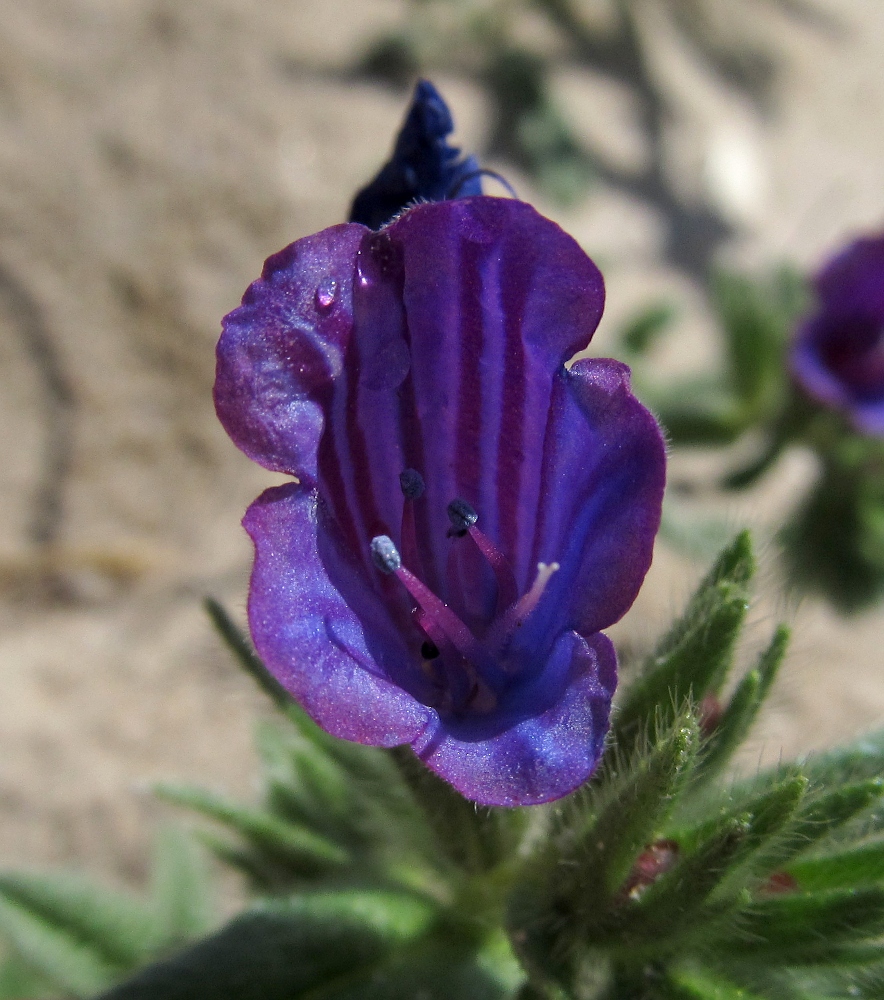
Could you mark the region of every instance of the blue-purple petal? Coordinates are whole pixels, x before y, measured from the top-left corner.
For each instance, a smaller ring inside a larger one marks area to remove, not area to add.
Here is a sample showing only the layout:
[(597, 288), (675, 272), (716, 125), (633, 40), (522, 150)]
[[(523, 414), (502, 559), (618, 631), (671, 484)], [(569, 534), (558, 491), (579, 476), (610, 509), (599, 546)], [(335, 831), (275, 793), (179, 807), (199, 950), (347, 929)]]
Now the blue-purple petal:
[(847, 246), (830, 261), (815, 279), (815, 286), (824, 309), (834, 315), (852, 315), (858, 312), (869, 315), (884, 316), (884, 236), (860, 238)]
[(218, 417), (232, 439), (249, 457), (272, 470), (309, 478), (316, 475), (316, 451), (324, 423), (322, 404), (333, 380), (339, 376), (353, 327), (352, 310), (353, 261), (366, 229), (350, 224), (333, 227), (290, 245), (266, 260), (261, 278), (247, 289), (241, 306), (225, 317), (218, 347), (214, 398)]
[(655, 419), (631, 393), (628, 366), (610, 359), (582, 359), (557, 378), (543, 450), (542, 490), (533, 549), (533, 562), (559, 563), (560, 569), (551, 578), (533, 621), (529, 622), (522, 643), (536, 642), (535, 633), (568, 627), (587, 636), (618, 621), (633, 603), (652, 559), (654, 540), (659, 527), (665, 479), (665, 444)]
[(482, 733), (482, 721), (459, 727), (442, 721), (435, 733), (430, 729), (414, 745), (415, 752), (434, 771), (468, 798), (482, 805), (513, 806), (540, 804), (565, 796), (585, 781), (593, 772), (601, 756), (608, 727), (611, 702), (616, 684), (616, 656), (611, 642), (601, 633), (584, 639), (570, 631), (560, 636), (544, 665), (531, 684), (525, 684), (507, 710), (511, 715), (503, 729), (499, 719), (485, 721), (485, 727), (495, 721), (497, 730), (489, 735)]
[[(407, 652), (384, 611), (368, 592), (362, 594), (361, 621), (330, 580), (325, 563), (334, 558), (333, 543), (323, 535), (321, 505), (314, 491), (296, 484), (268, 489), (248, 509), (243, 524), (254, 542), (256, 553), (249, 594), (249, 625), (256, 649), (269, 670), (320, 725), (335, 736), (370, 745), (392, 746), (412, 741), (423, 732), (432, 713), (405, 690), (402, 671), (408, 668)], [(372, 649), (366, 643), (363, 621), (372, 624)], [(319, 555), (324, 541), (326, 551)]]
[[(395, 448), (402, 466), (418, 469), (428, 486), (418, 516), (428, 584), (444, 596), (446, 588), (447, 523), (431, 517), (457, 496), (466, 500), (479, 512), (480, 526), (508, 555), (521, 588), (529, 586), (535, 569), (531, 562), (531, 536), (540, 498), (542, 449), (554, 378), (565, 361), (588, 344), (604, 308), (604, 285), (599, 271), (573, 239), (526, 204), (511, 200), (484, 197), (417, 207), (375, 237), (367, 238), (364, 253), (389, 261), (388, 286), (396, 288), (405, 312), (385, 308), (376, 321), (387, 318), (391, 337), (406, 339), (412, 364), (398, 391), (398, 411), (389, 410), (389, 421), (371, 424), (372, 437), (383, 449)], [(388, 492), (389, 510), (380, 502), (378, 520), (396, 524), (399, 500)], [(360, 454), (355, 447), (340, 457), (342, 466)], [(357, 464), (373, 473), (379, 458)], [(366, 290), (356, 286), (357, 309)], [(374, 495), (379, 499), (385, 488), (375, 484)]]

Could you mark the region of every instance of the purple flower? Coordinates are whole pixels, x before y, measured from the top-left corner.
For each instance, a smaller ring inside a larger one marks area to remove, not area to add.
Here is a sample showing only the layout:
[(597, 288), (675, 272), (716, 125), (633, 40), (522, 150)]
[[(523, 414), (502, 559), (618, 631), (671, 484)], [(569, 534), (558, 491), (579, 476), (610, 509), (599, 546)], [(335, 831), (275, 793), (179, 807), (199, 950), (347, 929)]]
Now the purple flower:
[(472, 155), (458, 161), (460, 150), (447, 144), (447, 137), (454, 129), (453, 119), (446, 103), (433, 84), (421, 79), (416, 85), (411, 105), (396, 141), (391, 158), (369, 184), (358, 193), (351, 209), (350, 220), (377, 230), (410, 204), (423, 200), (431, 201), (481, 194), (480, 167)]
[(601, 632), (629, 609), (650, 563), (664, 484), (664, 445), (655, 421), (630, 393), (628, 368), (614, 360), (582, 360), (566, 371), (563, 362), (587, 345), (603, 311), (602, 275), (573, 239), (525, 203), (487, 196), (416, 206), (378, 234), (356, 224), (339, 225), (299, 241), (269, 259), (239, 308), (226, 317), (219, 347), (215, 400), (219, 417), (237, 446), (269, 469), (294, 474), (299, 482), (266, 490), (243, 519), (257, 549), (248, 605), (252, 637), (267, 666), (318, 723), (334, 735), (366, 744), (390, 746), (408, 743), (425, 763), (471, 800), (490, 805), (537, 804), (569, 793), (593, 772), (602, 751), (616, 678), (614, 647)]
[(856, 240), (835, 257), (815, 279), (818, 309), (800, 325), (791, 356), (792, 370), (798, 382), (810, 396), (825, 405), (842, 411), (859, 432), (877, 436), (884, 436), (884, 236)]

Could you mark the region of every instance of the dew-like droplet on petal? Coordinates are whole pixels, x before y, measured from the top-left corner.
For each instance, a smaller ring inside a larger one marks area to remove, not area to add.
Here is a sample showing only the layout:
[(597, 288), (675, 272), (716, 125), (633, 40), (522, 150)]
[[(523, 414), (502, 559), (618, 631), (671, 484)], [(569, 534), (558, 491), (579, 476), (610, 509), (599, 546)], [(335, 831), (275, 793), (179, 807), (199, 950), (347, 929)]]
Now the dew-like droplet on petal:
[(326, 311), (331, 308), (335, 300), (337, 289), (337, 283), (335, 279), (328, 277), (323, 280), (316, 289), (315, 296), (316, 307), (322, 311)]

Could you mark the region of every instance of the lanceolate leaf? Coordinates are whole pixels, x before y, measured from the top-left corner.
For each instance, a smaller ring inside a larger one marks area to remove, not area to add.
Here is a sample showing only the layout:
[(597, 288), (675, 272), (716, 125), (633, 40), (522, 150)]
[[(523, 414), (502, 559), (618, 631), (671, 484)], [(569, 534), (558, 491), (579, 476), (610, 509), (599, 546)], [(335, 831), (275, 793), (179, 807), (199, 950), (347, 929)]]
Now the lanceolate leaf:
[(761, 655), (757, 667), (745, 675), (738, 685), (705, 748), (700, 766), (701, 778), (712, 777), (726, 765), (748, 734), (770, 690), (786, 651), (790, 634), (789, 629), (781, 625), (775, 633), (768, 647)]
[(350, 860), (348, 853), (341, 847), (304, 827), (281, 820), (266, 811), (242, 807), (210, 792), (197, 788), (183, 788), (164, 785), (157, 788), (158, 794), (165, 799), (196, 810), (236, 831), (255, 846), (290, 866), (292, 870), (306, 877), (313, 877), (343, 868)]
[(286, 903), (262, 904), (243, 914), (220, 932), (173, 958), (147, 968), (130, 980), (104, 994), (104, 1000), (290, 1000), (311, 996), (334, 996), (334, 990), (370, 982), (371, 976), (392, 951), (425, 934), (436, 915), (433, 907), (417, 898), (403, 894), (338, 892), (301, 895)]
[(845, 782), (881, 777), (884, 773), (884, 729), (879, 729), (852, 742), (823, 753), (816, 753), (799, 762), (802, 770), (814, 782), (834, 788)]
[(735, 953), (777, 964), (813, 963), (836, 957), (838, 949), (844, 945), (851, 946), (877, 938), (884, 932), (884, 887), (864, 888), (815, 893), (786, 893), (757, 902), (741, 919), (741, 934), (720, 945)]
[(610, 781), (610, 787), (601, 791), (602, 801), (598, 812), (564, 853), (565, 871), (577, 861), (579, 867), (562, 874), (580, 893), (582, 907), (590, 912), (620, 889), (630, 872), (634, 861), (644, 847), (658, 836), (688, 777), (697, 751), (699, 736), (695, 719), (689, 715), (681, 716), (668, 732), (664, 732), (646, 757), (626, 768), (623, 775)]
[(68, 937), (72, 944), (80, 945), (91, 951), (101, 963), (126, 968), (143, 959), (149, 951), (154, 934), (154, 916), (146, 906), (126, 895), (96, 886), (81, 877), (64, 873), (39, 873), (9, 872), (0, 874), (0, 900), (31, 916), (48, 929)]
[(95, 949), (71, 936), (67, 930), (58, 928), (22, 906), (0, 898), (0, 934), (33, 966), (64, 990), (78, 997), (85, 997), (106, 986), (121, 974), (121, 969), (100, 956)]
[(812, 891), (857, 887), (884, 882), (884, 841), (879, 840), (836, 852), (801, 858), (789, 864), (787, 870), (801, 890)]
[(205, 598), (204, 605), (206, 610), (221, 638), (235, 656), (239, 664), (245, 669), (272, 700), (281, 708), (289, 708), (293, 703), (292, 698), (266, 668), (253, 649), (252, 645), (221, 604), (213, 598)]
[(168, 826), (161, 830), (156, 843), (152, 876), (152, 896), (157, 935), (155, 946), (158, 951), (194, 939), (207, 931), (212, 922), (212, 903), (208, 871), (203, 856), (193, 838), (178, 828)]
[(49, 996), (53, 989), (53, 984), (46, 976), (39, 973), (32, 964), (27, 963), (17, 954), (9, 954), (0, 958), (0, 1000), (21, 1000), (26, 997)]
[(748, 583), (755, 570), (748, 533), (742, 533), (725, 549), (690, 601), (684, 613), (662, 640), (645, 665), (644, 672), (627, 691), (614, 718), (613, 742), (626, 753), (634, 749), (646, 735), (651, 721), (657, 718), (665, 725), (691, 700), (699, 701), (708, 693), (718, 691), (725, 679), (732, 660), (734, 648), (748, 608)]

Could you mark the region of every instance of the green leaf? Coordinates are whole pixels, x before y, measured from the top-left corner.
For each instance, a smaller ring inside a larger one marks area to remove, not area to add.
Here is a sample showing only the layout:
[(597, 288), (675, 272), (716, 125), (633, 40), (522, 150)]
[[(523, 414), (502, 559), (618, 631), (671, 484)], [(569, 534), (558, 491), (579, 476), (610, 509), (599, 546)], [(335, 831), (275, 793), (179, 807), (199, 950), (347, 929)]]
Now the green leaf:
[(694, 966), (669, 970), (666, 977), (675, 988), (675, 995), (685, 1000), (758, 1000), (762, 999), (718, 973)]
[(863, 889), (834, 890), (829, 892), (784, 894), (757, 901), (740, 919), (740, 933), (720, 942), (720, 947), (737, 954), (777, 964), (818, 963), (843, 960), (842, 949), (870, 941), (884, 933), (884, 887), (871, 887)]
[(14, 954), (0, 958), (0, 1000), (21, 1000), (28, 997), (45, 997), (54, 992), (53, 984), (43, 975), (38, 972), (18, 955)]
[(753, 824), (755, 838), (747, 847), (753, 851), (774, 832), (782, 832), (784, 823), (795, 818), (797, 808), (805, 798), (809, 784), (805, 776), (787, 770), (772, 780), (741, 788), (736, 796), (727, 791), (715, 805), (704, 800), (700, 809), (686, 809), (689, 818), (700, 817), (700, 821), (685, 825), (683, 815), (677, 816), (677, 824), (669, 828), (667, 835), (677, 841), (685, 853), (690, 855), (724, 823), (736, 821)]
[(321, 992), (322, 1000), (454, 1000), (503, 1000), (511, 995), (515, 984), (507, 977), (500, 978), (497, 969), (485, 962), (469, 948), (449, 942), (430, 940), (418, 947), (393, 951), (386, 960), (373, 969), (370, 976), (362, 976), (339, 987), (334, 986)]
[(713, 733), (705, 746), (700, 763), (699, 774), (701, 779), (712, 777), (723, 769), (746, 738), (769, 692), (785, 655), (790, 636), (790, 630), (781, 624), (776, 631), (767, 649), (761, 654), (756, 668), (748, 672), (739, 683)]
[(559, 847), (563, 876), (579, 895), (579, 909), (589, 910), (581, 918), (581, 922), (591, 921), (602, 909), (606, 901), (622, 887), (641, 851), (659, 835), (690, 773), (697, 753), (699, 738), (696, 720), (689, 714), (678, 718), (671, 729), (657, 738), (646, 756), (641, 756), (615, 777), (610, 777), (608, 786), (599, 793), (602, 801), (589, 824), (575, 823), (573, 842)]
[(788, 865), (787, 871), (796, 881), (800, 889), (807, 891), (856, 888), (884, 882), (884, 840), (863, 844), (841, 851), (797, 859)]
[(791, 317), (786, 317), (774, 290), (744, 277), (720, 272), (713, 283), (714, 301), (724, 330), (728, 353), (729, 374), (737, 396), (755, 420), (772, 413), (780, 402), (787, 384), (783, 356), (790, 329)]
[(812, 753), (792, 764), (780, 766), (763, 773), (735, 783), (723, 792), (723, 801), (734, 804), (747, 803), (764, 789), (772, 786), (783, 778), (786, 773), (806, 775), (816, 796), (818, 792), (874, 781), (884, 774), (884, 728), (865, 735), (858, 739), (829, 751)]
[(876, 602), (884, 593), (884, 554), (875, 540), (874, 517), (870, 518), (867, 495), (869, 480), (867, 475), (825, 455), (826, 460), (822, 476), (782, 530), (781, 537), (791, 582), (800, 590), (821, 592), (842, 614), (854, 613)]
[(661, 301), (652, 304), (634, 315), (624, 326), (620, 332), (620, 340), (626, 352), (635, 355), (644, 354), (651, 348), (660, 336), (672, 323), (676, 315), (677, 309), (671, 302)]
[(767, 865), (759, 866), (756, 860), (772, 842), (776, 842), (787, 828), (806, 790), (806, 780), (794, 777), (758, 798), (752, 811), (711, 821), (705, 826), (700, 838), (684, 837), (679, 841), (685, 854), (680, 862), (651, 885), (634, 901), (630, 902), (608, 927), (604, 939), (606, 945), (633, 958), (649, 957), (667, 948), (674, 950), (681, 939), (693, 939), (699, 931), (708, 935), (709, 929), (729, 917), (745, 900), (745, 885), (750, 874), (756, 878), (767, 873)]
[(748, 583), (755, 571), (749, 532), (743, 532), (724, 550), (690, 601), (685, 612), (665, 636), (645, 665), (643, 674), (629, 687), (615, 715), (612, 728), (614, 745), (629, 754), (639, 744), (656, 717), (664, 727), (676, 717), (686, 703), (700, 700), (706, 693), (719, 691), (732, 662), (734, 650), (748, 607)]
[(547, 65), (543, 59), (528, 49), (502, 44), (493, 52), (484, 71), (484, 80), (493, 101), (494, 122), (490, 147), (492, 153), (508, 157), (531, 176), (546, 194), (563, 204), (572, 204), (584, 194), (593, 176), (592, 161), (575, 138), (569, 125), (558, 110), (549, 92)]
[(722, 481), (723, 488), (729, 490), (739, 490), (747, 488), (759, 480), (774, 464), (795, 435), (794, 419), (797, 424), (796, 416), (791, 408), (783, 413), (783, 417), (768, 430), (767, 437), (751, 459), (727, 474)]
[(304, 880), (295, 874), (282, 862), (268, 858), (266, 852), (259, 852), (250, 847), (231, 842), (228, 838), (207, 830), (200, 830), (195, 833), (198, 839), (222, 864), (233, 869), (248, 879), (252, 884), (252, 888), (259, 893), (278, 895), (285, 891), (291, 891), (293, 885), (300, 885)]
[(659, 534), (671, 547), (695, 560), (705, 562), (720, 552), (724, 544), (731, 540), (733, 530), (733, 525), (722, 517), (699, 515), (694, 505), (685, 503), (674, 495), (667, 493), (664, 497)]
[(693, 446), (719, 446), (731, 444), (742, 434), (746, 426), (745, 415), (721, 378), (705, 377), (682, 379), (662, 387), (638, 384), (639, 395), (652, 409), (666, 430), (668, 438), (676, 445)]
[(77, 997), (86, 997), (103, 988), (119, 976), (122, 969), (109, 963), (88, 946), (65, 931), (54, 926), (24, 907), (0, 897), (0, 935), (31, 965), (63, 989)]
[(795, 838), (801, 850), (805, 851), (834, 831), (844, 826), (881, 801), (884, 790), (884, 780), (875, 778), (845, 785), (839, 788), (818, 790), (806, 803), (797, 817)]
[(884, 777), (884, 728), (866, 734), (856, 740), (826, 752), (811, 754), (798, 762), (802, 770), (816, 785), (835, 787), (841, 784), (880, 777)]
[(392, 951), (426, 934), (437, 914), (432, 905), (408, 894), (377, 892), (325, 892), (302, 895), (284, 903), (264, 903), (241, 915), (218, 933), (165, 962), (155, 964), (103, 995), (103, 1000), (269, 1000), (292, 1000), (316, 989), (316, 997), (334, 996), (334, 991), (362, 979), (367, 980)]
[(698, 923), (707, 928), (719, 920), (737, 905), (738, 899), (729, 899), (722, 905), (709, 907), (709, 898), (746, 854), (751, 832), (751, 820), (746, 819), (724, 821), (694, 852), (647, 889), (639, 899), (625, 903), (619, 912), (614, 912), (594, 930), (592, 945), (601, 946), (622, 959), (640, 962), (674, 949), (679, 940), (694, 935)]
[(206, 608), (220, 634), (239, 662), (276, 704), (293, 728), (294, 734), (284, 735), (278, 727), (265, 726), (259, 732), (259, 749), (271, 772), (270, 807), (285, 819), (350, 842), (373, 840), (375, 845), (389, 842), (387, 831), (391, 817), (403, 834), (407, 832), (412, 845), (427, 845), (426, 829), (421, 826), (420, 813), (401, 779), (398, 769), (386, 751), (337, 739), (321, 729), (276, 681), (253, 650), (250, 642), (219, 603), (210, 598), (206, 602)]
[(191, 837), (177, 827), (167, 826), (161, 830), (156, 840), (152, 878), (152, 897), (157, 936), (154, 947), (158, 950), (194, 939), (207, 931), (212, 923), (212, 906), (209, 874), (201, 853)]
[(701, 938), (718, 940), (729, 937), (735, 926), (741, 926), (742, 915), (735, 924), (735, 913), (749, 901), (745, 888), (747, 863), (786, 828), (804, 792), (806, 782), (793, 779), (759, 800), (753, 813), (724, 818), (712, 826), (698, 843), (685, 845), (686, 853), (676, 865), (593, 929), (592, 946), (603, 946), (621, 962), (631, 965), (641, 964), (667, 954), (675, 955), (689, 953)]
[(355, 817), (352, 789), (346, 773), (318, 742), (304, 736), (300, 729), (283, 732), (279, 725), (263, 722), (258, 729), (258, 749), (264, 761), (268, 784), (268, 803), (271, 809), (285, 819), (308, 827), (333, 838), (353, 838)]
[[(441, 856), (427, 816), (416, 802), (390, 752), (338, 741), (324, 733), (321, 738), (305, 737), (302, 731), (267, 723), (259, 730), (260, 750), (266, 762), (268, 782), (266, 797), (268, 809), (284, 821), (299, 823), (349, 849), (362, 858), (360, 864), (371, 863), (412, 884), (420, 869), (437, 866)], [(453, 842), (446, 840), (442, 855), (448, 854)], [(390, 828), (396, 828), (397, 838), (390, 838)], [(271, 882), (279, 883), (278, 871)]]
[(291, 868), (293, 874), (307, 878), (321, 876), (348, 866), (351, 859), (349, 853), (340, 846), (302, 826), (282, 821), (268, 812), (241, 806), (203, 789), (160, 785), (156, 790), (158, 795), (166, 800), (195, 810), (233, 829), (246, 839), (255, 849), (265, 852), (273, 859)]
[(106, 965), (127, 968), (144, 959), (155, 931), (154, 919), (148, 908), (128, 895), (97, 886), (77, 875), (65, 873), (0, 872), (0, 898), (50, 929), (69, 938), (71, 942), (84, 946)]
[(695, 720), (689, 714), (678, 719), (649, 751), (615, 776), (609, 774), (610, 783), (600, 791), (589, 787), (563, 804), (556, 835), (538, 847), (533, 859), (515, 885), (509, 901), (507, 927), (525, 967), (545, 981), (568, 985), (578, 973), (573, 964), (580, 961), (581, 950), (598, 939), (599, 927), (609, 924), (622, 910), (625, 897), (624, 885), (640, 852), (655, 839), (689, 773), (699, 741)]

